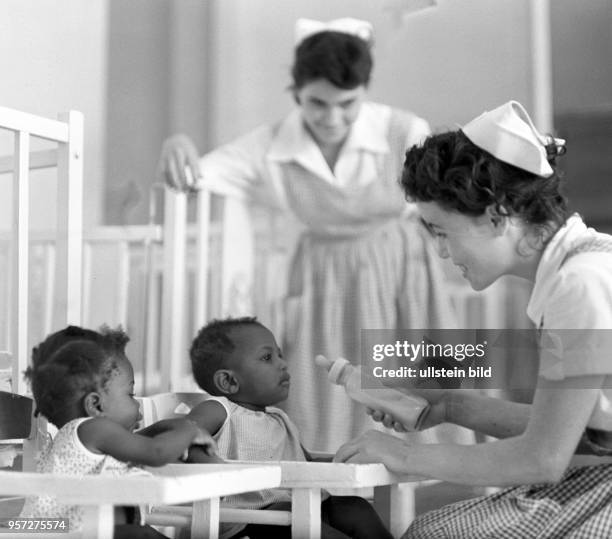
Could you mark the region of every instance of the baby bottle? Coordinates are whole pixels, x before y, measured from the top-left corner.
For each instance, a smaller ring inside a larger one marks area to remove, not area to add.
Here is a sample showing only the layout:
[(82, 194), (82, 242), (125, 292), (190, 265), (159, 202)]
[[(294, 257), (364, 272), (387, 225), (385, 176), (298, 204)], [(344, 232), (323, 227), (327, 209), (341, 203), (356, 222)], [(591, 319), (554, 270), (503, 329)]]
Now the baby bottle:
[(415, 395), (408, 395), (394, 389), (386, 387), (374, 377), (368, 377), (367, 383), (371, 388), (363, 388), (361, 367), (351, 365), (345, 358), (338, 358), (334, 362), (319, 354), (315, 359), (316, 364), (328, 370), (328, 379), (333, 383), (344, 386), (346, 392), (351, 399), (361, 403), (370, 408), (384, 412), (392, 416), (396, 422), (401, 422), (406, 429), (411, 431), (418, 430), (430, 405), (425, 399)]

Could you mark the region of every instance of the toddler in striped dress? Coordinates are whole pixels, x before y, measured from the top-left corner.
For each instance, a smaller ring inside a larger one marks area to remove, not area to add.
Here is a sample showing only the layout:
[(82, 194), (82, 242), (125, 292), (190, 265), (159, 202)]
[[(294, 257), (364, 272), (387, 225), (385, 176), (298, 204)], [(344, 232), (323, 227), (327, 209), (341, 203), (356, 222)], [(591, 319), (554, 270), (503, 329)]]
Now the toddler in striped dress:
[[(193, 408), (188, 417), (212, 434), (218, 445), (219, 456), (233, 460), (271, 461), (290, 460), (303, 461), (312, 459), (301, 445), (297, 429), (284, 411), (272, 406), (288, 398), (290, 380), (287, 365), (272, 333), (254, 318), (244, 317), (212, 321), (200, 330), (191, 346), (190, 355), (194, 378), (200, 387), (212, 396)], [(354, 496), (327, 496), (322, 503), (322, 539), (348, 538), (371, 539), (392, 537), (370, 504), (362, 498)], [(269, 489), (225, 498), (224, 503), (229, 506), (252, 509), (289, 509), (291, 502), (290, 492), (282, 489)], [(242, 537), (274, 539), (291, 537), (290, 526), (233, 524), (224, 527), (221, 537)], [(192, 462), (207, 461), (195, 448), (189, 455)]]

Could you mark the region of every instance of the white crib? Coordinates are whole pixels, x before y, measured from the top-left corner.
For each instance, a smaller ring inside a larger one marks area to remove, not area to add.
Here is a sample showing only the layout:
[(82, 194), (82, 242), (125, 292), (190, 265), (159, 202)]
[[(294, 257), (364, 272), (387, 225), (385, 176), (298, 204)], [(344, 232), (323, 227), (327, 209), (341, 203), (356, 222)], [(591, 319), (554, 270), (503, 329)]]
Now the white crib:
[[(0, 107), (0, 128), (15, 132), (14, 155), (0, 159), (0, 174), (13, 173), (13, 231), (0, 231), (0, 306), (0, 358), (0, 390), (3, 376), (11, 379), (13, 392), (26, 392), (20, 374), (26, 368), (31, 346), (67, 323), (79, 323), (91, 327), (122, 324), (132, 338), (127, 350), (135, 367), (138, 391), (143, 394), (194, 389), (189, 376), (187, 356), (188, 343), (195, 332), (208, 318), (228, 315), (255, 314), (278, 334), (282, 327), (282, 313), (277, 307), (283, 285), (282, 277), (290, 254), (286, 247), (275, 239), (273, 219), (253, 218), (253, 208), (239, 195), (213, 186), (192, 196), (152, 187), (149, 224), (129, 226), (101, 226), (81, 231), (82, 195), (82, 116), (75, 111), (60, 116), (59, 120), (50, 120)], [(515, 280), (497, 284), (484, 292), (476, 293), (458, 278), (450, 287), (452, 298), (464, 328), (528, 327), (524, 311), (529, 289)], [(57, 230), (28, 230), (29, 170), (56, 167), (58, 179)], [(57, 149), (29, 153), (29, 137), (40, 137), (57, 142)]]
[[(52, 120), (0, 107), (0, 128), (14, 132), (14, 154), (0, 161), (0, 173), (12, 172), (13, 207), (11, 240), (8, 247), (10, 263), (4, 266), (7, 270), (6, 281), (10, 283), (4, 297), (4, 304), (10, 307), (4, 311), (2, 325), (7, 336), (6, 345), (12, 359), (11, 374), (13, 392), (21, 393), (25, 390), (20, 373), (27, 367), (29, 354), (28, 333), (30, 312), (29, 279), (31, 254), (29, 237), (30, 169), (57, 166), (57, 225), (55, 237), (55, 256), (46, 269), (53, 284), (54, 296), (45, 313), (33, 313), (48, 321), (53, 320), (57, 326), (81, 322), (81, 290), (82, 278), (81, 263), (82, 241), (82, 186), (83, 118), (81, 113), (74, 111), (59, 115), (58, 120)], [(31, 136), (57, 143), (57, 150), (30, 153)]]

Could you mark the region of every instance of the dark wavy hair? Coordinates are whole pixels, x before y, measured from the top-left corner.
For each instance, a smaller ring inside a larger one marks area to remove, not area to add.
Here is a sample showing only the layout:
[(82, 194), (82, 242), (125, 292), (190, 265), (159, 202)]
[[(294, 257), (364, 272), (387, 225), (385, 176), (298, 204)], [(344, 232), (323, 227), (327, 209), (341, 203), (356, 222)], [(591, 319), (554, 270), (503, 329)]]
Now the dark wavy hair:
[(501, 161), (474, 144), (460, 131), (451, 131), (430, 136), (420, 145), (415, 145), (407, 151), (400, 183), (408, 201), (435, 202), (445, 209), (474, 217), (483, 215), (487, 207), (492, 205), (500, 215), (521, 217), (526, 223), (547, 228), (552, 224), (557, 228), (565, 222), (568, 213), (567, 200), (562, 191), (563, 185), (562, 178), (556, 167), (557, 151), (547, 151), (554, 173), (549, 177), (539, 176)]
[(120, 328), (116, 329), (102, 327), (99, 332), (74, 326), (70, 326), (49, 336), (32, 350), (32, 364), (25, 372), (25, 376), (30, 382), (37, 409), (36, 413), (40, 413), (59, 428), (67, 420), (67, 415), (90, 392), (102, 390), (118, 367), (117, 359), (125, 357), (125, 348), (129, 338)]
[(229, 353), (233, 351), (236, 345), (229, 335), (232, 329), (245, 325), (263, 325), (254, 317), (247, 317), (233, 318), (214, 319), (200, 329), (190, 348), (190, 359), (194, 378), (199, 387), (213, 395), (218, 395), (219, 393), (214, 384), (213, 378), (216, 371), (222, 368)]
[(323, 31), (308, 37), (299, 44), (295, 51), (294, 63), (291, 72), (294, 89), (299, 89), (308, 83), (320, 79), (324, 79), (340, 89), (350, 90), (362, 85), (368, 86), (373, 65), (373, 61), (369, 44), (359, 37), (340, 32), (330, 31)]

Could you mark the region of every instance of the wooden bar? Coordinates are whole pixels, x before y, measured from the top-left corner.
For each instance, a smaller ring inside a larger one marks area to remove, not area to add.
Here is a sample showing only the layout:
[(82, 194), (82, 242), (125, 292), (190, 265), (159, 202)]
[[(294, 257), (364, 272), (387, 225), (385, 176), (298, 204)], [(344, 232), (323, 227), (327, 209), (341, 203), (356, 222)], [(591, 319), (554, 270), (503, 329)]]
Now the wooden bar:
[(29, 362), (28, 340), (29, 288), (29, 173), (29, 136), (27, 132), (20, 131), (15, 136), (15, 145), (16, 173), (13, 179), (13, 234), (12, 253), (13, 257), (12, 286), (12, 316), (13, 320), (11, 346), (13, 354), (12, 375), (12, 389), (14, 393), (25, 394), (26, 386), (21, 377)]
[(220, 512), (220, 507), (219, 498), (195, 501), (193, 504), (193, 511), (191, 521), (191, 539), (199, 539), (203, 537), (210, 539), (218, 539), (219, 535)]
[(69, 324), (80, 325), (82, 316), (81, 298), (82, 290), (82, 240), (83, 144), (83, 115), (75, 110), (60, 115), (60, 119), (68, 124), (70, 136), (68, 142), (60, 144), (58, 155), (57, 216), (57, 257), (55, 311), (54, 322), (56, 329)]
[[(30, 152), (29, 170), (51, 168), (57, 166), (57, 149), (45, 150)], [(14, 161), (13, 156), (0, 157), (0, 174), (12, 173), (14, 170)]]
[(181, 366), (185, 359), (186, 347), (184, 343), (185, 320), (186, 260), (186, 241), (185, 237), (187, 212), (186, 195), (166, 188), (164, 200), (164, 258), (162, 304), (161, 337), (162, 376), (163, 384), (162, 390), (169, 391), (175, 389), (180, 380)]
[(118, 244), (118, 259), (117, 270), (119, 278), (118, 281), (118, 288), (115, 309), (116, 307), (115, 321), (121, 325), (126, 330), (128, 326), (128, 311), (129, 295), (130, 273), (130, 256), (128, 243), (123, 241)]
[(292, 491), (292, 537), (315, 539), (321, 539), (321, 488), (294, 488)]
[(44, 289), (44, 313), (43, 332), (45, 336), (52, 332), (53, 322), (54, 289), (53, 287), (55, 280), (56, 256), (55, 245), (48, 242), (45, 246), (45, 254)]
[(209, 312), (208, 305), (208, 269), (210, 229), (210, 213), (211, 195), (209, 191), (205, 189), (201, 189), (197, 195), (197, 233), (196, 237), (197, 244), (195, 285), (194, 325), (197, 330), (205, 324)]
[(18, 132), (28, 132), (32, 136), (65, 143), (68, 142), (70, 133), (69, 128), (64, 122), (61, 117), (59, 121), (45, 118), (4, 107), (0, 107), (0, 117), (2, 117), (2, 128)]

